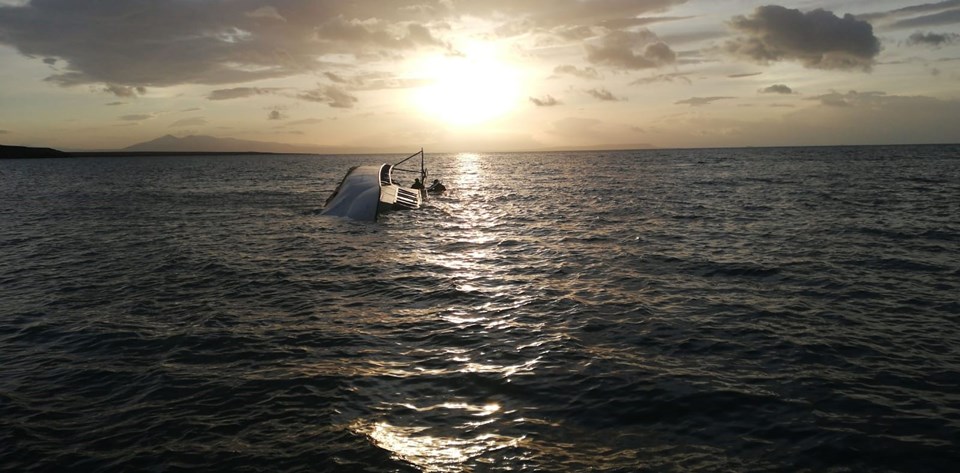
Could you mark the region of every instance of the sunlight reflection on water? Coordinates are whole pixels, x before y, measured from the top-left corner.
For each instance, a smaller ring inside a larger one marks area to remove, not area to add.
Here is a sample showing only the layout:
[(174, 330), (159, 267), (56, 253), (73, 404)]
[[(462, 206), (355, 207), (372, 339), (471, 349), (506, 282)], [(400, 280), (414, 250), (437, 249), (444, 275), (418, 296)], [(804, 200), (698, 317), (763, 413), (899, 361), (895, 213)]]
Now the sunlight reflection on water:
[[(523, 437), (516, 438), (492, 433), (480, 433), (472, 436), (468, 435), (449, 436), (432, 434), (430, 427), (416, 426), (401, 426), (382, 421), (375, 422), (359, 421), (350, 426), (352, 431), (366, 437), (377, 446), (391, 453), (395, 458), (409, 463), (425, 472), (449, 472), (464, 471), (464, 465), (472, 461), (490, 463), (490, 459), (484, 461), (482, 457), (498, 450), (519, 445)], [(498, 404), (473, 405), (466, 403), (448, 402), (437, 405), (419, 408), (411, 404), (402, 404), (403, 407), (419, 412), (426, 412), (440, 409), (465, 412), (476, 418), (488, 418), (502, 409)], [(465, 422), (456, 429), (459, 431), (467, 431), (496, 420), (492, 418), (479, 422)]]

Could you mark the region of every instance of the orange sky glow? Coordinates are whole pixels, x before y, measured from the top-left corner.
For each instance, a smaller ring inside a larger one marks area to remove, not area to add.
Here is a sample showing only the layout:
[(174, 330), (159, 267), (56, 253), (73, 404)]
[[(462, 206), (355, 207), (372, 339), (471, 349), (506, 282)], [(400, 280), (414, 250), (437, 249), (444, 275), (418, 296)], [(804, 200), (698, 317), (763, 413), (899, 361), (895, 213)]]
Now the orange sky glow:
[(394, 0), (321, 1), (311, 0), (175, 0), (151, 2), (101, 2), (82, 0), (0, 0), (0, 143), (68, 149), (118, 149), (165, 135), (203, 135), (274, 143), (283, 151), (324, 152), (392, 152), (423, 148), (436, 152), (608, 148), (933, 143), (960, 141), (960, 1), (804, 1), (784, 3), (663, 0)]

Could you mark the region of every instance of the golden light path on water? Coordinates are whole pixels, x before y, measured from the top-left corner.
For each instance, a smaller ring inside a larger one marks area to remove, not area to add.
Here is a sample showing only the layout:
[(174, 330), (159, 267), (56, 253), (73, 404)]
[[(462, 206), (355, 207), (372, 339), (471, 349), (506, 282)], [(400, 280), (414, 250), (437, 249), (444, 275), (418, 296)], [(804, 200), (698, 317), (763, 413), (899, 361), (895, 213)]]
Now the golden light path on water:
[[(474, 470), (472, 466), (495, 463), (492, 453), (508, 448), (516, 448), (527, 442), (525, 435), (507, 435), (490, 429), (507, 415), (518, 414), (493, 401), (482, 404), (464, 402), (458, 398), (424, 407), (407, 398), (389, 408), (422, 414), (414, 419), (402, 422), (377, 419), (361, 419), (353, 423), (350, 429), (397, 458), (425, 472), (445, 473)], [(450, 212), (458, 217), (446, 224), (456, 227), (457, 241), (451, 244), (463, 245), (463, 251), (424, 251), (419, 257), (429, 266), (444, 268), (444, 277), (463, 293), (497, 293), (507, 290), (490, 279), (491, 265), (498, 260), (496, 237), (488, 228), (496, 224), (496, 217), (481, 201), (483, 182), (480, 156), (468, 152), (457, 155), (455, 176), (448, 176), (447, 185), (460, 195)], [(439, 370), (415, 366), (377, 367), (395, 376), (411, 377), (458, 373), (465, 375), (491, 375), (508, 382), (515, 376), (530, 375), (542, 359), (539, 355), (505, 364), (494, 359), (485, 359), (482, 352), (461, 347), (447, 346), (428, 350), (453, 365)], [(457, 331), (471, 331), (478, 335), (496, 334), (502, 343), (509, 340), (510, 332), (524, 325), (512, 319), (509, 310), (491, 311), (487, 304), (479, 307), (444, 309), (437, 315)], [(516, 351), (532, 347), (516, 340)], [(524, 330), (541, 331), (542, 326), (524, 326)], [(436, 421), (438, 413), (444, 424)]]
[[(485, 433), (466, 438), (456, 438), (448, 436), (432, 435), (429, 427), (419, 426), (398, 426), (382, 421), (377, 422), (358, 422), (352, 427), (355, 431), (366, 436), (377, 446), (392, 453), (395, 457), (411, 464), (426, 472), (450, 472), (463, 471), (465, 463), (504, 448), (518, 446), (523, 438), (513, 438), (497, 434)], [(408, 404), (403, 406), (419, 412), (441, 409), (467, 411), (479, 419), (475, 422), (470, 423), (473, 428), (494, 421), (486, 418), (498, 412), (501, 408), (498, 404), (476, 405), (461, 403), (444, 403), (439, 405), (421, 408)]]

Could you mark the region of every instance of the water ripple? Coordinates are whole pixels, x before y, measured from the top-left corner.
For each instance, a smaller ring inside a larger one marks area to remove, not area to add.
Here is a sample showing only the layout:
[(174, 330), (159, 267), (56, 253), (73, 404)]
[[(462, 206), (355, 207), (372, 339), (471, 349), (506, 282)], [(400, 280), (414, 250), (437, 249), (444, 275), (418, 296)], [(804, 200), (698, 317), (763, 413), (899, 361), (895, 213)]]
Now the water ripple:
[(960, 303), (960, 227), (960, 164), (957, 146), (431, 155), (431, 171), (451, 188), (419, 211), (387, 214), (376, 224), (321, 217), (318, 208), (349, 166), (383, 157), (208, 157), (1, 161), (0, 188), (0, 469), (15, 471), (221, 470), (226, 471), (947, 471), (960, 462), (956, 441), (960, 436)]

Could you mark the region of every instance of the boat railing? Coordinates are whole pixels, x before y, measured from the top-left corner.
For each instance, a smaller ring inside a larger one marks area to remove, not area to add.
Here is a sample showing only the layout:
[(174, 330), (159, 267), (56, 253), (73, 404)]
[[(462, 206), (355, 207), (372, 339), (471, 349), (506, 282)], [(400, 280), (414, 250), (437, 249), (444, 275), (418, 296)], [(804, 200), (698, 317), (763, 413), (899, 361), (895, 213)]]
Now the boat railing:
[(383, 164), (380, 169), (379, 175), (381, 186), (391, 185), (392, 183), (391, 174), (391, 170), (392, 166), (388, 164)]

